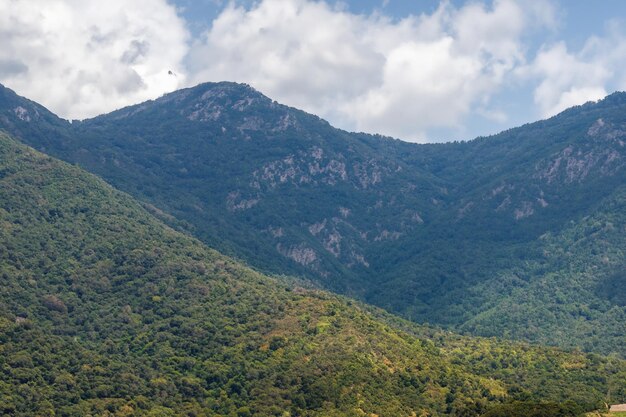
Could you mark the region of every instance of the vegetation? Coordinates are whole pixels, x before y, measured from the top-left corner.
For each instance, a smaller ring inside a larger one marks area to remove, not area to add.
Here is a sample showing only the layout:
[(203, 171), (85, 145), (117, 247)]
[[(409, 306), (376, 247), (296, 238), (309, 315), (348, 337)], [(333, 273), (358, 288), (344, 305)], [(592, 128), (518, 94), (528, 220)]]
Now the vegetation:
[[(624, 185), (626, 181), (626, 94), (615, 94), (602, 101), (573, 108), (554, 118), (465, 143), (417, 145), (375, 136), (342, 132), (316, 117), (276, 103), (247, 86), (230, 83), (205, 84), (86, 121), (69, 124), (37, 105), (0, 88), (0, 126), (34, 147), (96, 173), (116, 187), (140, 199), (151, 212), (172, 227), (191, 234), (223, 253), (241, 259), (265, 272), (308, 277), (325, 288), (364, 300), (420, 323), (426, 322), (471, 334), (512, 338), (626, 357), (626, 313)], [(14, 111), (19, 105), (27, 113)]]
[(580, 415), (582, 411), (576, 404), (569, 403), (564, 405), (553, 403), (540, 403), (514, 402), (514, 403), (496, 406), (484, 414), (483, 417), (575, 417)]
[(495, 404), (513, 401), (572, 401), (583, 410), (596, 409), (609, 391), (613, 399), (626, 399), (626, 364), (620, 360), (486, 339), (473, 339), (418, 326), (320, 291), (291, 287), (246, 268), (158, 222), (129, 197), (79, 169), (56, 161), (0, 134), (0, 404), (2, 414), (55, 416), (102, 415), (345, 416), (478, 415)]

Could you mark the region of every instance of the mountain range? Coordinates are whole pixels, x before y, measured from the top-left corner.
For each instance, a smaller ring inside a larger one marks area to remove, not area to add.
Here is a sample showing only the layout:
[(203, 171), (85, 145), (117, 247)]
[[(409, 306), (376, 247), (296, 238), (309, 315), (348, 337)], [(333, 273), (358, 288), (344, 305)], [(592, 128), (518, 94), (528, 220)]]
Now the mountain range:
[(34, 148), (88, 170), (141, 201), (147, 210), (175, 229), (198, 238), (206, 244), (264, 273), (303, 277), (319, 286), (378, 306), (416, 322), (427, 323), (473, 335), (496, 336), (626, 357), (626, 221), (625, 217), (626, 169), (626, 93), (615, 93), (598, 102), (574, 107), (552, 118), (467, 142), (417, 145), (385, 137), (341, 131), (313, 115), (277, 103), (247, 85), (223, 82), (203, 84), (88, 120), (68, 122), (6, 88), (0, 89), (0, 128)]
[(51, 158), (0, 132), (0, 413), (17, 416), (348, 416), (487, 415), (573, 416), (602, 406), (603, 401), (626, 401), (626, 361), (577, 351), (571, 352), (519, 343), (467, 337), (407, 322), (374, 308), (290, 281), (265, 276), (208, 248), (198, 240), (168, 227), (137, 201), (80, 168)]
[(551, 119), (468, 142), (416, 145), (389, 138), (338, 130), (317, 117), (277, 103), (247, 85), (210, 82), (88, 120), (70, 122), (0, 86), (0, 304), (0, 412), (7, 415), (364, 416), (575, 416), (611, 402), (626, 402), (625, 159), (626, 95), (618, 92), (601, 101), (573, 108)]

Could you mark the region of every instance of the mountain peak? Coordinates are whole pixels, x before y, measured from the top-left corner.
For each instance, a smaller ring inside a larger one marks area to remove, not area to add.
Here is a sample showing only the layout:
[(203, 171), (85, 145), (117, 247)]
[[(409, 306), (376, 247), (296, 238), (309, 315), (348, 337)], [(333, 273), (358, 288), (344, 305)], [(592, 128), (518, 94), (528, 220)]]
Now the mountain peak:
[(67, 126), (68, 122), (58, 117), (43, 106), (19, 95), (14, 91), (4, 85), (0, 84), (0, 125), (11, 130), (16, 137), (23, 137), (34, 133), (32, 132), (51, 129), (54, 131)]
[(626, 92), (622, 91), (617, 91), (610, 94), (603, 99), (599, 100), (598, 103), (600, 103), (608, 105), (622, 105), (626, 104)]
[(231, 100), (239, 100), (243, 99), (252, 100), (263, 100), (270, 103), (273, 101), (249, 85), (233, 82), (223, 81), (221, 82), (210, 82), (202, 83), (192, 87), (181, 89), (167, 94), (154, 101), (160, 103), (175, 101), (178, 102), (184, 101), (186, 102), (190, 99), (198, 101), (205, 101), (217, 98), (228, 98)]
[(154, 115), (161, 119), (166, 114), (177, 114), (191, 121), (204, 122), (215, 122), (229, 114), (245, 113), (249, 110), (273, 108), (278, 105), (267, 97), (247, 84), (223, 81), (225, 82), (209, 82), (167, 93), (160, 98), (120, 109), (108, 114), (98, 116), (92, 120), (96, 121), (125, 119), (132, 116), (141, 115), (149, 117)]
[(222, 117), (226, 112), (243, 112), (253, 107), (273, 107), (273, 101), (247, 84), (241, 84), (230, 82), (221, 82), (217, 83), (205, 83), (189, 88), (180, 90), (166, 95), (155, 101), (155, 103), (172, 105), (190, 120), (195, 121), (215, 121)]
[(168, 93), (157, 99), (121, 109), (108, 114), (97, 117), (86, 123), (105, 123), (114, 122), (133, 117), (133, 124), (145, 122), (157, 126), (175, 120), (179, 123), (185, 123), (190, 128), (200, 122), (204, 125), (203, 129), (232, 138), (241, 137), (248, 139), (263, 132), (263, 137), (293, 129), (299, 130), (303, 123), (322, 123), (327, 126), (326, 122), (317, 117), (296, 109), (277, 103), (249, 85), (232, 82), (210, 82)]
[[(566, 109), (546, 120), (569, 118), (574, 115), (574, 121), (576, 122), (580, 115), (584, 113), (585, 114), (598, 113), (620, 109), (626, 105), (626, 92), (616, 91), (597, 101), (590, 100), (583, 104), (573, 106)], [(540, 124), (545, 121), (539, 121)]]

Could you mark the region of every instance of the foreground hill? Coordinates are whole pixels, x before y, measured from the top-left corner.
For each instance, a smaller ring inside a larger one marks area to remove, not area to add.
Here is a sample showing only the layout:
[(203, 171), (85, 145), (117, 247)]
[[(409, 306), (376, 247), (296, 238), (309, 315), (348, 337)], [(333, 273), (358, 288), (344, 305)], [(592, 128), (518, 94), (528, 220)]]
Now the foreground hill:
[(613, 400), (626, 400), (626, 364), (620, 360), (482, 339), (472, 339), (418, 327), (322, 292), (293, 288), (248, 269), (158, 222), (133, 200), (80, 169), (47, 157), (0, 134), (0, 405), (3, 415), (103, 415), (346, 416), (477, 415), (497, 403), (519, 400), (561, 403), (562, 415), (596, 407), (609, 393)]
[(174, 228), (188, 231), (209, 245), (267, 272), (307, 276), (329, 289), (368, 301), (411, 319), (487, 336), (496, 335), (626, 356), (625, 255), (626, 213), (623, 209), (626, 175), (626, 95), (617, 93), (602, 101), (570, 109), (557, 117), (466, 143), (416, 145), (390, 139), (341, 131), (316, 117), (275, 102), (246, 85), (210, 82), (86, 121), (71, 124), (4, 88), (0, 97), (0, 126), (38, 149), (81, 166), (152, 206), (151, 210)]

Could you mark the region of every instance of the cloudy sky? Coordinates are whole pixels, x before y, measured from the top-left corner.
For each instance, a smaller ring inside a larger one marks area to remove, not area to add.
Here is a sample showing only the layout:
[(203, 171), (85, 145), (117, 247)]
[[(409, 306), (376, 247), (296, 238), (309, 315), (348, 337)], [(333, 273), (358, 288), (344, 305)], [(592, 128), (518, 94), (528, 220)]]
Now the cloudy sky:
[(320, 115), (340, 128), (388, 135), (416, 142), (469, 139), (556, 114), (565, 108), (604, 97), (608, 93), (626, 88), (626, 2), (619, 0), (476, 0), (472, 1), (400, 0), (237, 0), (107, 0), (105, 8), (100, 0), (0, 0), (0, 82), (68, 119), (83, 119), (159, 96), (170, 91), (204, 82), (225, 80), (246, 82), (277, 101)]

